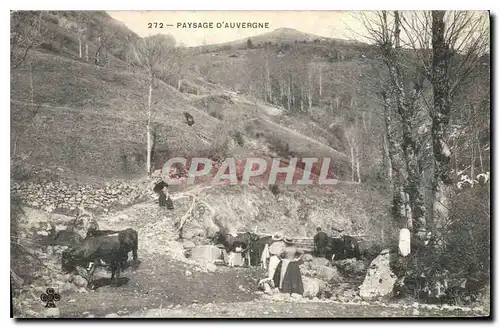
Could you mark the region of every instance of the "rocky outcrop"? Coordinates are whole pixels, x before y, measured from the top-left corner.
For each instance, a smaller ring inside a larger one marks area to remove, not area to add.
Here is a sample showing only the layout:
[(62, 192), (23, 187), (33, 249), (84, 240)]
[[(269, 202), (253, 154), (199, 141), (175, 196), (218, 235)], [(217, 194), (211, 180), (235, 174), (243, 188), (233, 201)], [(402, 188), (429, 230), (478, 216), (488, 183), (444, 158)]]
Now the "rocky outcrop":
[(372, 300), (377, 298), (390, 296), (397, 278), (397, 276), (390, 270), (390, 254), (388, 249), (382, 251), (380, 255), (372, 261), (369, 267), (363, 283), (360, 287), (360, 295), (363, 300)]

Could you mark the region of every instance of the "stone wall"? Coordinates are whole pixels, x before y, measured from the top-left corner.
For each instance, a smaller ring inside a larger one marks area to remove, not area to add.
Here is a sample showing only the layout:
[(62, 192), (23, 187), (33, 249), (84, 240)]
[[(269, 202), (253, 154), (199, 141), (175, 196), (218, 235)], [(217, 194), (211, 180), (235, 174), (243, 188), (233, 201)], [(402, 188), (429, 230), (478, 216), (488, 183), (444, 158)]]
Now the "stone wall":
[(41, 209), (45, 211), (69, 215), (75, 215), (78, 207), (83, 207), (87, 210), (96, 214), (106, 213), (111, 210), (125, 207), (144, 200), (151, 199), (152, 193), (152, 186), (147, 181), (138, 183), (127, 183), (123, 182), (107, 183), (99, 187), (81, 184), (69, 183), (61, 181), (31, 182), (33, 181), (11, 181), (11, 196), (16, 198), (24, 204), (31, 207)]

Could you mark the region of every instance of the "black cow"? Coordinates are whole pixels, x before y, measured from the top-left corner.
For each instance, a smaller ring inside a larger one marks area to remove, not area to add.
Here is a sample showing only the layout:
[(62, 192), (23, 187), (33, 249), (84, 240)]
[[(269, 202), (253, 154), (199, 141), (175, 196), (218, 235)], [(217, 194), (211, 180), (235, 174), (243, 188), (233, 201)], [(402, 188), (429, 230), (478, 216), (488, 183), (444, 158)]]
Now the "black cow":
[(224, 232), (217, 232), (212, 240), (216, 244), (222, 244), (224, 247), (227, 253), (234, 252), (237, 247), (239, 247), (243, 250), (241, 252), (243, 257), (245, 257), (248, 265), (250, 265), (250, 246), (252, 237), (251, 233), (245, 232), (247, 233), (238, 233), (236, 237), (228, 233)]
[(355, 258), (359, 260), (361, 256), (358, 243), (356, 239), (349, 236), (345, 235), (339, 238), (335, 238), (329, 237), (327, 246), (326, 257), (329, 259), (340, 260), (351, 258)]
[(250, 239), (249, 253), (250, 261), (250, 265), (252, 266), (256, 266), (260, 264), (261, 260), (262, 253), (264, 249), (266, 244), (270, 244), (272, 240), (272, 236), (268, 236), (260, 237), (257, 234), (249, 233)]
[(127, 228), (127, 229), (119, 231), (111, 230), (102, 230), (90, 229), (87, 233), (86, 240), (94, 237), (107, 236), (111, 235), (118, 234), (122, 249), (127, 253), (132, 252), (134, 265), (138, 265), (138, 235), (137, 231), (131, 228)]
[(137, 264), (137, 232), (131, 228), (117, 232), (108, 230), (108, 231), (93, 230), (82, 243), (71, 248), (63, 252), (62, 257), (62, 267), (64, 271), (69, 272), (75, 271), (79, 267), (88, 268), (88, 279), (89, 286), (93, 286), (93, 275), (96, 265), (100, 265), (101, 261), (110, 266), (112, 273), (111, 278), (113, 284), (117, 285), (120, 273), (120, 269), (124, 269), (126, 263), (128, 259), (128, 252), (133, 251), (134, 260)]

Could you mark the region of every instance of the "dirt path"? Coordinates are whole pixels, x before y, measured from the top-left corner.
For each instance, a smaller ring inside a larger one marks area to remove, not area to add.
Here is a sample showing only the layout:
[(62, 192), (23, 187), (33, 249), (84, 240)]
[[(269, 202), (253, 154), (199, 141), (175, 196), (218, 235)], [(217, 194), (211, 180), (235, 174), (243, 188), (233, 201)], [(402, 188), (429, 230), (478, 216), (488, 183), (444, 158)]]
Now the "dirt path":
[(438, 309), (434, 310), (420, 309), (412, 307), (407, 307), (366, 304), (343, 303), (324, 301), (280, 302), (276, 302), (261, 300), (254, 300), (254, 301), (238, 303), (221, 303), (201, 305), (195, 304), (181, 308), (165, 308), (139, 312), (125, 317), (142, 317), (189, 318), (289, 318), (377, 318), (400, 317), (481, 317), (482, 315), (478, 312), (473, 311), (445, 310)]
[[(141, 258), (142, 262), (139, 268), (134, 271), (126, 270), (120, 280), (121, 285), (117, 287), (105, 285), (85, 294), (76, 293), (64, 295), (58, 305), (62, 317), (84, 317), (89, 314), (97, 317), (101, 317), (111, 313), (125, 314), (150, 309), (177, 305), (186, 306), (194, 303), (203, 304), (214, 302), (244, 302), (252, 300), (258, 296), (255, 292), (256, 282), (263, 274), (260, 270), (254, 269), (218, 267), (215, 273), (207, 273), (194, 271), (191, 265), (173, 260), (165, 256), (161, 257), (146, 256)], [(105, 272), (99, 274), (107, 279), (98, 279), (100, 283), (109, 284), (109, 274)], [(186, 270), (191, 273), (186, 276)]]

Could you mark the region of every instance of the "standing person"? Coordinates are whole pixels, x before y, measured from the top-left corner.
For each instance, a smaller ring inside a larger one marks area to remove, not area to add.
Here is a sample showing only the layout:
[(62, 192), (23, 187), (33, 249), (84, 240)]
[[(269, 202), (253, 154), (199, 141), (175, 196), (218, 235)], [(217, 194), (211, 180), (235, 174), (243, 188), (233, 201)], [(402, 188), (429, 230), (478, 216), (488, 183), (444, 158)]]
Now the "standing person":
[(303, 263), (301, 259), (301, 256), (297, 258), (298, 253), (295, 247), (286, 247), (283, 253), (283, 259), (279, 263), (274, 273), (273, 280), (276, 287), (283, 293), (293, 294), (294, 293), (298, 294), (303, 295), (304, 291), (302, 277), (299, 265)]
[(158, 202), (160, 207), (166, 207), (169, 209), (173, 209), (173, 203), (169, 195), (168, 188), (168, 184), (162, 180), (156, 184), (153, 190), (158, 194)]
[(316, 251), (317, 256), (321, 257), (325, 257), (326, 255), (326, 250), (328, 242), (328, 236), (325, 232), (321, 231), (320, 227), (317, 228), (317, 233), (314, 237), (315, 253)]

